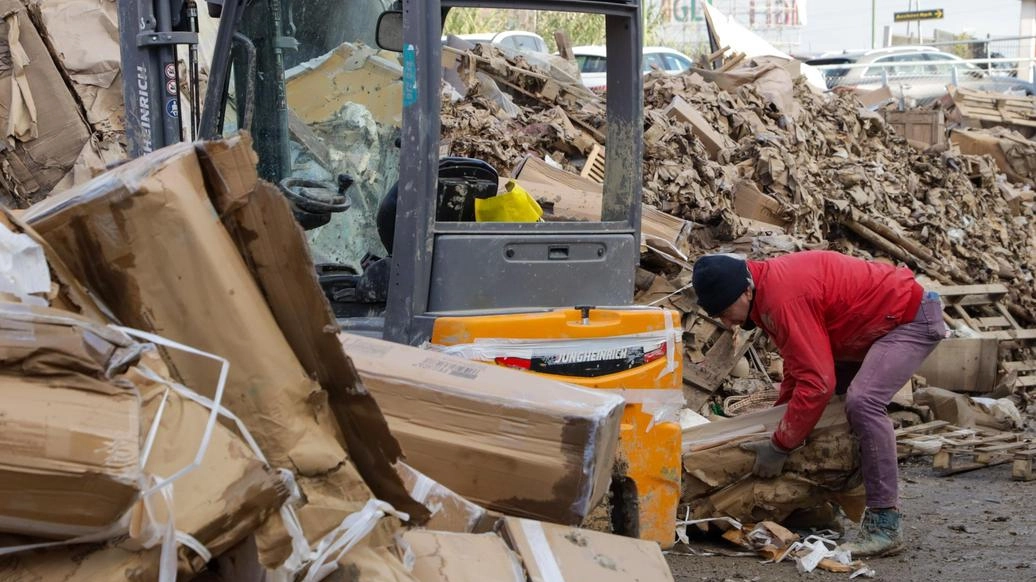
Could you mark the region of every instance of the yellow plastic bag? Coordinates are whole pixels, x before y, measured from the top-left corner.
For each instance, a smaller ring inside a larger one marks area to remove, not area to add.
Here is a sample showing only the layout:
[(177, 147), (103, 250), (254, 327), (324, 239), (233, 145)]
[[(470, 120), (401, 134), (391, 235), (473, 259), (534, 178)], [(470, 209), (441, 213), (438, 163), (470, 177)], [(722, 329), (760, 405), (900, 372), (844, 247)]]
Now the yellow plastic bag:
[(542, 208), (528, 192), (518, 185), (516, 181), (512, 179), (505, 184), (507, 192), (487, 199), (475, 198), (475, 214), (477, 222), (538, 222), (543, 214)]

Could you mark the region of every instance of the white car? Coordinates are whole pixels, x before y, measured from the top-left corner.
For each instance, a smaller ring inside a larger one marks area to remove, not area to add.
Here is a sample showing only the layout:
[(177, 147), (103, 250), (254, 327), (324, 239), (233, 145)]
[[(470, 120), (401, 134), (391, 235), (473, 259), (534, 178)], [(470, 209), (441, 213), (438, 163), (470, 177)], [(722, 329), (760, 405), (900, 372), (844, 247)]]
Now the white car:
[(472, 43), (489, 43), (524, 53), (536, 52), (541, 53), (548, 53), (548, 48), (544, 39), (534, 32), (512, 31), (479, 33), (456, 35), (460, 38)]
[[(587, 87), (593, 90), (602, 91), (606, 89), (606, 65), (607, 61), (606, 48), (602, 46), (579, 46), (572, 49), (579, 67), (583, 83)], [(656, 69), (671, 74), (677, 74), (687, 70), (692, 67), (693, 61), (686, 55), (676, 50), (665, 47), (653, 46), (643, 48), (642, 62), (644, 74)]]

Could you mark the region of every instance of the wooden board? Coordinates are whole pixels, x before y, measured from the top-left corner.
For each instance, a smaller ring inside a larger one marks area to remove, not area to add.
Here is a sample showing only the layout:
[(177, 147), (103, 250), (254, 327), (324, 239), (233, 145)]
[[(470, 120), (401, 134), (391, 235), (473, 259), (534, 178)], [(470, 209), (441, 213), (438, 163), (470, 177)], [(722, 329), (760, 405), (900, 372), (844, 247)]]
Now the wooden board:
[(885, 122), (890, 126), (901, 136), (909, 140), (929, 145), (942, 144), (946, 143), (946, 127), (944, 115), (942, 110), (921, 110), (905, 111), (885, 110)]
[(951, 338), (943, 340), (923, 363), (916, 373), (926, 378), (929, 385), (960, 392), (986, 393), (992, 391), (996, 386), (999, 351), (999, 342), (997, 338), (977, 337), (973, 338)]

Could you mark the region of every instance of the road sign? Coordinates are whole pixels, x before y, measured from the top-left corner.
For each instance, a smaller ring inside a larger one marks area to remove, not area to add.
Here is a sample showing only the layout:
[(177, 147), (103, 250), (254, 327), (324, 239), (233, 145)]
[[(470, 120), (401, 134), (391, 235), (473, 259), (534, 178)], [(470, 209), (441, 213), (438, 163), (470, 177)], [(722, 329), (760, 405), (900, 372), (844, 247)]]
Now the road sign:
[(944, 18), (944, 11), (941, 9), (919, 10), (915, 11), (899, 12), (894, 12), (894, 21), (897, 22), (921, 20), (940, 19)]

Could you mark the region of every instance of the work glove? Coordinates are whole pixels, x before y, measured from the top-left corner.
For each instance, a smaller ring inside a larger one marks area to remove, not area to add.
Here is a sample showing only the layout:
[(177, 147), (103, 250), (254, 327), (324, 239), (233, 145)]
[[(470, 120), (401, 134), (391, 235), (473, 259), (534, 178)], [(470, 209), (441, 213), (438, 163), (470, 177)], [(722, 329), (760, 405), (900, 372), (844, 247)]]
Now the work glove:
[(741, 444), (740, 448), (744, 450), (754, 452), (756, 457), (752, 472), (756, 476), (764, 478), (770, 478), (778, 476), (782, 471), (785, 462), (789, 456), (789, 452), (782, 449), (776, 445), (769, 438), (765, 440), (750, 442)]

